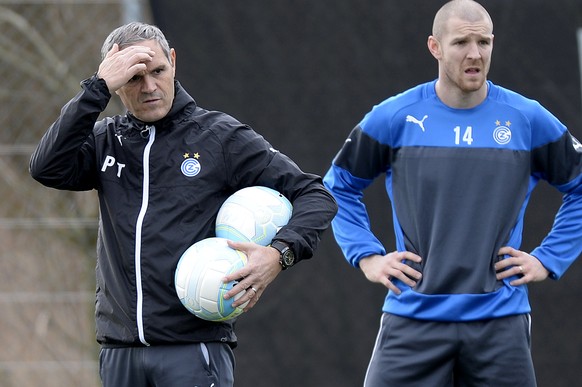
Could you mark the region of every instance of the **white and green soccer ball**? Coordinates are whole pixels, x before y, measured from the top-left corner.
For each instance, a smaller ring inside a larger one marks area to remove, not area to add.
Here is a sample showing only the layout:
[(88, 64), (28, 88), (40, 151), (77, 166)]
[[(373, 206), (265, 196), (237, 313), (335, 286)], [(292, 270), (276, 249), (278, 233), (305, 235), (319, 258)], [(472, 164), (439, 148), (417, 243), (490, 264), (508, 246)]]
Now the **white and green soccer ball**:
[(212, 321), (223, 321), (232, 319), (240, 315), (248, 302), (235, 308), (231, 304), (243, 295), (245, 290), (228, 300), (224, 300), (224, 296), (238, 281), (223, 282), (224, 277), (243, 268), (247, 263), (247, 257), (243, 252), (233, 249), (227, 245), (226, 238), (207, 238), (194, 244), (185, 251), (179, 260), (175, 273), (175, 289), (180, 300), (187, 310), (201, 319)]
[(287, 224), (292, 214), (293, 207), (289, 200), (276, 190), (262, 186), (251, 186), (239, 190), (230, 196), (223, 204), (219, 210), (217, 217), (215, 230), (216, 236), (240, 242), (253, 242), (265, 246), (269, 245), (280, 228)]

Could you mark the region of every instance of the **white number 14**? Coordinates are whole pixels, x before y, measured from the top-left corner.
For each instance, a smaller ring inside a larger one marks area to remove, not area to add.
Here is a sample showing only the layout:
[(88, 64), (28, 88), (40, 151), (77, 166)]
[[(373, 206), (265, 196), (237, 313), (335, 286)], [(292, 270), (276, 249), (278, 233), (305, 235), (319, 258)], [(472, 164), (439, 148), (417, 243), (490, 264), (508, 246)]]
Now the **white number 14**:
[[(472, 132), (472, 127), (468, 126), (465, 130), (462, 136), (462, 141), (468, 144), (469, 145), (471, 145), (473, 141)], [(458, 126), (454, 128), (455, 136), (455, 144), (459, 146), (461, 139), (461, 128)]]

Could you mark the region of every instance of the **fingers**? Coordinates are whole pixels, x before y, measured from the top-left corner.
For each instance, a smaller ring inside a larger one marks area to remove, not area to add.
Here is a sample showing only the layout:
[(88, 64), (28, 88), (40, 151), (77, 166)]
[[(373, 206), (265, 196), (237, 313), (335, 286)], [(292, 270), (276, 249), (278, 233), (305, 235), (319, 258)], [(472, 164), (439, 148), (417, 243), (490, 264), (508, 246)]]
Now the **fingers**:
[(97, 75), (106, 82), (110, 91), (115, 91), (127, 83), (129, 80), (140, 72), (147, 69), (147, 63), (151, 61), (156, 53), (150, 48), (145, 46), (133, 45), (120, 50), (118, 45), (114, 44), (112, 48), (106, 55), (99, 67)]
[[(256, 304), (260, 297), (264, 289), (258, 285), (254, 285), (248, 286), (249, 281), (243, 279), (228, 292), (224, 296), (225, 299), (235, 298), (235, 300), (232, 304), (233, 307), (237, 307), (244, 304), (248, 302), (244, 309), (245, 312), (252, 308)], [(236, 297), (240, 294), (240, 297)]]
[(496, 276), (497, 280), (502, 280), (511, 277), (518, 277), (520, 278), (509, 283), (516, 286), (526, 282), (523, 278), (525, 275), (525, 265), (526, 263), (524, 259), (520, 259), (520, 251), (510, 247), (506, 246), (499, 249), (498, 254), (500, 256), (505, 256), (505, 258), (495, 263), (494, 267), (496, 272)]
[(260, 246), (255, 243), (249, 242), (238, 242), (230, 240), (227, 240), (227, 245), (233, 249), (238, 250), (244, 253), (248, 256), (249, 256), (255, 251), (265, 247)]
[(225, 294), (225, 299), (236, 298), (238, 294), (242, 294), (232, 303), (236, 307), (248, 302), (244, 310), (246, 311), (252, 308), (257, 302), (268, 285), (274, 280), (281, 270), (278, 260), (278, 253), (275, 249), (258, 245), (254, 243), (228, 241), (229, 246), (246, 254), (248, 258), (247, 264), (239, 270), (223, 278), (225, 282), (234, 281), (239, 281), (236, 285)]
[(379, 281), (381, 283), (386, 287), (391, 290), (397, 294), (401, 293), (400, 287), (399, 289), (394, 282), (394, 278), (398, 280), (404, 284), (412, 288), (416, 286), (418, 282), (422, 277), (422, 274), (411, 267), (405, 264), (401, 264), (398, 268), (394, 268), (389, 270), (389, 274), (380, 276)]
[(113, 55), (119, 51), (119, 46), (116, 42), (112, 47), (107, 53), (105, 57), (105, 58), (109, 58)]
[(228, 246), (234, 249), (241, 250), (239, 251), (244, 251), (246, 246), (248, 245), (248, 243), (242, 242), (238, 242), (231, 240), (227, 240), (227, 242)]
[(401, 293), (400, 289), (395, 285), (394, 280), (398, 280), (407, 286), (414, 287), (422, 277), (422, 273), (405, 262), (408, 261), (420, 264), (423, 258), (413, 253), (404, 251), (406, 252), (393, 252), (386, 255), (372, 255), (361, 260), (359, 264), (361, 269), (369, 281), (380, 283), (397, 294)]
[(516, 286), (526, 284), (530, 282), (535, 282), (544, 280), (548, 277), (549, 272), (537, 258), (525, 252), (507, 246), (501, 248), (498, 253), (501, 256), (505, 256), (505, 258), (495, 263), (496, 277), (499, 281), (511, 277), (516, 277), (518, 278), (511, 281), (509, 285)]
[(498, 252), (498, 255), (502, 256), (503, 255), (516, 256), (521, 252), (518, 250), (508, 246), (503, 246), (505, 247), (501, 247)]
[(252, 296), (251, 294), (247, 294), (249, 290), (256, 295), (258, 292), (258, 287), (253, 285), (253, 279), (247, 265), (241, 269), (231, 274), (224, 277), (223, 280), (224, 283), (229, 283), (233, 282), (233, 286), (224, 296), (225, 299), (229, 299), (235, 297), (241, 293), (246, 292), (234, 302), (233, 301), (233, 306), (238, 306), (250, 300)]
[(398, 295), (401, 294), (401, 290), (393, 283), (392, 278), (387, 276), (382, 276), (379, 282), (384, 285), (384, 286)]
[(415, 280), (419, 280), (422, 276), (422, 274), (414, 268), (407, 263), (407, 261), (413, 262), (419, 264), (422, 262), (422, 258), (418, 255), (411, 252), (406, 251), (404, 252), (394, 252), (387, 255), (388, 263), (391, 272), (389, 274), (402, 280), (409, 283), (406, 278)]
[(409, 260), (418, 263), (422, 262), (422, 258), (418, 255), (408, 251), (404, 251), (406, 252), (398, 252), (392, 253), (397, 255), (399, 260)]
[(496, 268), (497, 272), (496, 275), (497, 280), (501, 280), (512, 277), (519, 277), (518, 279), (510, 282), (511, 285), (520, 285), (529, 282), (526, 276), (527, 274), (526, 269), (524, 265), (518, 265), (510, 266), (507, 268), (498, 269), (496, 264)]
[(243, 310), (246, 312), (252, 308), (258, 301), (260, 297), (260, 296), (258, 289), (251, 287), (250, 288), (246, 290), (245, 294), (248, 298), (249, 303), (246, 306)]
[(146, 46), (135, 45), (129, 46), (120, 51), (116, 43), (106, 56), (106, 59), (121, 58), (120, 63), (133, 64), (151, 60), (156, 53), (150, 48)]

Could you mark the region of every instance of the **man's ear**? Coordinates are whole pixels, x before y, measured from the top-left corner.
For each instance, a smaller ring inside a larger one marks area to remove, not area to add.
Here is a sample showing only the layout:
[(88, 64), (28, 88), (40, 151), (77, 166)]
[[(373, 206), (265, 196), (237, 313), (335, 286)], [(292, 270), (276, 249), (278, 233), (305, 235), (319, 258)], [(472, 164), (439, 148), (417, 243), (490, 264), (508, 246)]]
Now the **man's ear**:
[(171, 64), (173, 68), (174, 74), (175, 77), (176, 63), (176, 53), (174, 48), (171, 48), (170, 51)]
[(428, 37), (427, 44), (429, 50), (433, 56), (434, 57), (439, 61), (442, 57), (441, 47), (440, 43), (437, 39), (437, 38), (432, 35)]

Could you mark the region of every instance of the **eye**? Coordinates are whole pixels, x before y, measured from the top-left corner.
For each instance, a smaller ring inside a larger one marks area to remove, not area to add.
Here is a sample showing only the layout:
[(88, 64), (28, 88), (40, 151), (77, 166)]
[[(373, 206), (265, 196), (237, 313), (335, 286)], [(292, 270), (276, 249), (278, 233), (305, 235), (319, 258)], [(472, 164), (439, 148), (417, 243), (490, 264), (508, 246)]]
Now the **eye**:
[(134, 83), (138, 81), (140, 78), (141, 80), (141, 76), (137, 75), (135, 75), (127, 82), (130, 83)]

